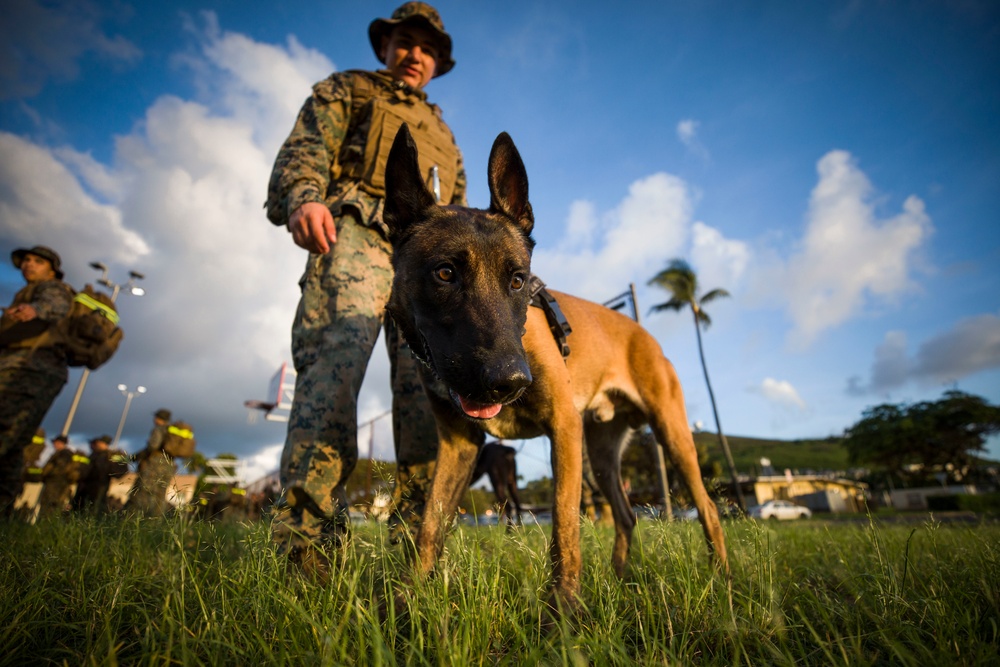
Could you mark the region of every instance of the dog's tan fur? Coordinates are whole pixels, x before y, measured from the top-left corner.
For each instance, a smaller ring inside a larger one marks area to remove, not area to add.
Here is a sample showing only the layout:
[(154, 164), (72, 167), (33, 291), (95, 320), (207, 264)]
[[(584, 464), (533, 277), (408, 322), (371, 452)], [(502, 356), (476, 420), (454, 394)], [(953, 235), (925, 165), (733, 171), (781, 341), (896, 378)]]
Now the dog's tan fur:
[[(523, 274), (530, 262), (532, 215), (527, 199), (527, 178), (517, 150), (505, 134), (497, 138), (489, 163), (491, 207), (487, 210), (435, 206), (417, 174), (416, 150), (404, 125), (389, 157), (386, 215), (396, 247), (396, 282), (389, 308), (414, 350), (422, 349), (428, 369), (423, 376), (439, 430), (440, 445), (435, 474), (416, 545), (419, 572), (430, 573), (443, 551), (446, 529), (469, 482), (485, 432), (503, 440), (547, 436), (551, 440), (555, 495), (551, 551), (554, 604), (576, 606), (581, 585), (580, 508), (583, 446), (587, 449), (598, 483), (612, 507), (616, 529), (612, 566), (620, 577), (624, 572), (635, 521), (620, 479), (620, 456), (634, 430), (647, 423), (691, 492), (712, 557), (728, 573), (726, 548), (718, 514), (703, 485), (679, 379), (654, 338), (634, 321), (604, 306), (552, 291), (571, 326), (569, 358), (564, 359), (541, 309), (527, 306), (526, 294), (504, 282)], [(470, 397), (508, 395), (492, 401), (504, 407), (489, 419), (472, 419), (456, 406), (455, 390), (461, 387)], [(447, 280), (428, 267), (448, 266)]]

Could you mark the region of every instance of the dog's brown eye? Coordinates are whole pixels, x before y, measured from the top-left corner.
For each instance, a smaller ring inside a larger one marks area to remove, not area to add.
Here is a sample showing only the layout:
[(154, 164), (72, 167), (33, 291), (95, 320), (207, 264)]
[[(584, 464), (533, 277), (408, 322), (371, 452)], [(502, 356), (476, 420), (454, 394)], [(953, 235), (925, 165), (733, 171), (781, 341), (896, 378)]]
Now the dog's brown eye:
[(514, 275), (511, 281), (511, 289), (518, 291), (522, 289), (525, 283), (524, 277), (520, 275)]
[(442, 266), (435, 269), (435, 275), (437, 279), (443, 282), (450, 283), (454, 281), (454, 270), (448, 266)]

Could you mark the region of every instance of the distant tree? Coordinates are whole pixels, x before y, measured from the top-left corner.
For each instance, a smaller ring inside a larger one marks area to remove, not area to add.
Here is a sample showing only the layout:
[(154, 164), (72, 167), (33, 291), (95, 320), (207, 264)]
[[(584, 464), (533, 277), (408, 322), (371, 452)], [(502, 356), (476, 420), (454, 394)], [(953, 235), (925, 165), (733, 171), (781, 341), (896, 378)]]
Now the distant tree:
[(701, 327), (710, 327), (711, 319), (702, 306), (719, 298), (728, 297), (729, 293), (725, 289), (717, 288), (699, 296), (699, 287), (696, 273), (683, 259), (672, 259), (666, 268), (651, 279), (648, 284), (657, 286), (669, 292), (673, 296), (666, 302), (653, 306), (651, 310), (656, 313), (665, 310), (680, 311), (689, 307), (693, 315), (696, 331), (699, 354), (714, 416), (719, 442), (725, 456), (729, 472), (731, 476), (739, 507), (745, 511), (746, 505), (738, 480), (738, 475), (729, 446), (722, 429), (705, 359), (701, 334)]
[[(622, 455), (621, 466), (622, 481), (627, 483), (629, 488), (629, 497), (633, 504), (644, 505), (658, 505), (662, 499), (658, 469), (658, 459), (654, 448), (659, 446), (650, 430), (646, 428), (635, 433)], [(696, 439), (695, 444), (703, 477), (709, 478), (718, 477), (721, 472), (717, 460), (712, 460), (709, 456), (704, 442)], [(677, 477), (671, 476), (671, 495), (687, 504), (691, 503), (686, 486), (677, 483)], [(672, 471), (672, 464), (667, 459), (666, 464), (668, 473)]]
[(944, 470), (956, 479), (963, 479), (977, 462), (975, 454), (983, 452), (987, 436), (1000, 432), (1000, 406), (991, 405), (981, 397), (954, 390), (946, 392), (941, 400), (920, 402), (915, 404), (885, 404), (866, 409), (861, 420), (846, 430), (843, 443), (852, 464), (865, 464), (884, 469), (900, 478), (913, 480), (913, 476), (907, 472), (908, 465), (919, 464), (921, 477), (934, 470)]
[(520, 499), (523, 505), (551, 506), (554, 496), (554, 483), (551, 477), (543, 477), (538, 479), (528, 481), (523, 488), (519, 488)]
[(207, 458), (200, 452), (196, 450), (191, 457), (187, 459), (184, 465), (187, 471), (192, 474), (199, 473), (205, 469)]

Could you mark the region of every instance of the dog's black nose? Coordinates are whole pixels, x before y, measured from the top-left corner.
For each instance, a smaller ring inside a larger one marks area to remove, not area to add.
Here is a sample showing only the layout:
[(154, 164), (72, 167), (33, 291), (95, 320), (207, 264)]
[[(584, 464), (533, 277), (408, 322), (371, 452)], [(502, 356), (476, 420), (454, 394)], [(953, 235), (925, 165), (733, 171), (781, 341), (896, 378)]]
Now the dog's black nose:
[(516, 356), (485, 368), (483, 380), (485, 387), (498, 402), (504, 403), (514, 400), (526, 388), (532, 383), (532, 376), (527, 363), (522, 357)]

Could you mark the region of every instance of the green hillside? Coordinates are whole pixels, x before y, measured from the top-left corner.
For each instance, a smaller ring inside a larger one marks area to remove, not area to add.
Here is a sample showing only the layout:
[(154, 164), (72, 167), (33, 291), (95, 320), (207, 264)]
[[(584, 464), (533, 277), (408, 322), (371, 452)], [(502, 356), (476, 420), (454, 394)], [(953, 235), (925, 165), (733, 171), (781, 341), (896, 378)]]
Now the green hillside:
[[(787, 468), (800, 471), (809, 470), (844, 470), (848, 468), (847, 453), (839, 438), (792, 440), (778, 440), (726, 435), (737, 469), (744, 474), (753, 473), (759, 470), (761, 457), (770, 459), (773, 467), (780, 473)], [(701, 432), (693, 434), (699, 448), (707, 452), (711, 459), (724, 462), (724, 457), (716, 434), (711, 432)]]

